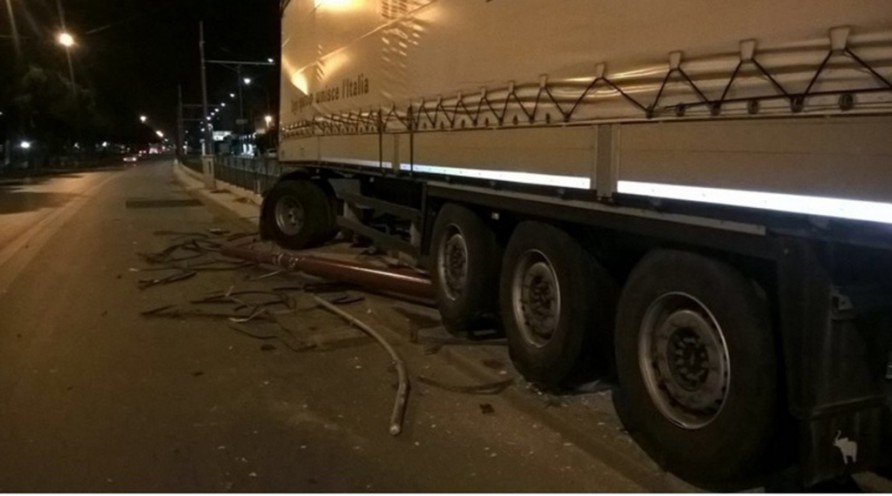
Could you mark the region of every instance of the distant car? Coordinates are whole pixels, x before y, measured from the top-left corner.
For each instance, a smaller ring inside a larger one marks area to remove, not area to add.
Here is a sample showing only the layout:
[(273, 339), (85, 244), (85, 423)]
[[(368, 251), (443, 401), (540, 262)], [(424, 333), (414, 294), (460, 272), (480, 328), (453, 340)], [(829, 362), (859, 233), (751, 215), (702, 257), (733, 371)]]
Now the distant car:
[(123, 162), (130, 163), (135, 163), (139, 160), (139, 156), (137, 155), (128, 155), (123, 158)]

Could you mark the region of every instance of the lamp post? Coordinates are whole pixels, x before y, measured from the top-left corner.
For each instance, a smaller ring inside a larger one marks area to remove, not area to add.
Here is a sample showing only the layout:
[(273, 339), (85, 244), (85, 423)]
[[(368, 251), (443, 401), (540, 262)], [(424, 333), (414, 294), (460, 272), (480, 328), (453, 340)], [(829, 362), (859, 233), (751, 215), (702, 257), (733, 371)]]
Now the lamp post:
[(260, 66), (263, 67), (274, 67), (276, 62), (271, 59), (267, 59), (267, 61), (241, 61), (219, 60), (205, 60), (205, 63), (219, 65), (235, 72), (236, 76), (236, 81), (238, 89), (237, 93), (229, 93), (231, 99), (238, 99), (239, 108), (238, 121), (240, 127), (246, 122), (245, 116), (244, 93), (244, 87), (253, 85), (253, 78), (243, 75), (243, 66), (254, 67)]
[(68, 64), (70, 80), (72, 84), (72, 88), (74, 91), (75, 79), (73, 65), (71, 55), (71, 49), (76, 46), (76, 41), (72, 34), (66, 31), (62, 31), (57, 35), (56, 40), (58, 44), (62, 46), (65, 50)]
[[(204, 24), (202, 20), (200, 23), (200, 38), (199, 43), (200, 47), (201, 73), (202, 97), (203, 115), (206, 121), (211, 121), (208, 112), (207, 79), (206, 70), (205, 48), (204, 31)], [(203, 155), (213, 154), (213, 136), (212, 129), (206, 123), (204, 136), (205, 135), (203, 151)]]

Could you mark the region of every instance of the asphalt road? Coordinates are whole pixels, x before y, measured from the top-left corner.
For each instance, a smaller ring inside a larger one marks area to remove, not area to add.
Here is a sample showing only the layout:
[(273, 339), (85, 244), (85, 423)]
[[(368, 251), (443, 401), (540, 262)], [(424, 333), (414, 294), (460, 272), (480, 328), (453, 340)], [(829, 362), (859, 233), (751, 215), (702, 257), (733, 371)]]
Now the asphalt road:
[[(579, 441), (561, 430), (551, 411), (570, 414), (572, 408), (540, 399), (519, 385), (497, 395), (475, 396), (414, 384), (403, 434), (393, 438), (387, 431), (395, 379), (385, 353), (332, 315), (314, 308), (308, 296), (296, 295), (300, 311), (293, 317), (318, 348), (297, 354), (278, 343), (256, 340), (232, 330), (226, 321), (193, 318), (149, 319), (139, 313), (166, 304), (179, 303), (234, 286), (241, 288), (288, 283), (284, 275), (252, 283), (244, 278), (264, 273), (257, 269), (207, 273), (183, 282), (139, 291), (136, 280), (148, 277), (138, 253), (158, 251), (172, 242), (154, 232), (165, 230), (206, 232), (211, 227), (243, 232), (247, 226), (225, 212), (199, 204), (172, 178), (169, 161), (156, 161), (134, 167), (26, 181), (0, 181), (0, 435), (0, 491), (514, 491), (634, 491), (678, 488), (680, 483), (657, 470), (620, 432), (610, 413), (587, 408), (595, 441)], [(429, 310), (368, 295), (364, 300), (342, 307), (384, 331), (408, 361), (411, 373), (465, 385), (514, 377), (501, 346), (458, 346), (440, 351), (409, 342), (409, 332), (438, 325)]]
[[(394, 437), (387, 433), (396, 380), (387, 355), (368, 338), (316, 305), (307, 292), (288, 291), (297, 310), (280, 315), (278, 323), (249, 322), (238, 326), (227, 319), (181, 313), (162, 318), (147, 318), (140, 313), (174, 304), (174, 310), (232, 311), (232, 307), (188, 304), (209, 294), (248, 290), (263, 291), (317, 282), (256, 268), (201, 273), (186, 281), (139, 290), (138, 280), (162, 277), (138, 253), (157, 253), (172, 244), (198, 238), (221, 243), (226, 236), (212, 235), (210, 229), (224, 229), (229, 233), (252, 232), (252, 209), (243, 204), (221, 209), (226, 194), (203, 193), (176, 180), (169, 159), (131, 166), (0, 183), (0, 492), (313, 491), (559, 491), (563, 492), (688, 491), (696, 489), (663, 472), (634, 444), (617, 420), (608, 388), (593, 383), (587, 392), (553, 396), (532, 389), (513, 369), (501, 341), (451, 342), (431, 309), (350, 290), (345, 295), (358, 298), (339, 307), (380, 331), (406, 361), (413, 386), (402, 435)], [(468, 386), (512, 382), (511, 386), (482, 395), (469, 393)], [(357, 252), (344, 242), (322, 249), (333, 257)], [(889, 490), (887, 481), (868, 480), (874, 489)]]

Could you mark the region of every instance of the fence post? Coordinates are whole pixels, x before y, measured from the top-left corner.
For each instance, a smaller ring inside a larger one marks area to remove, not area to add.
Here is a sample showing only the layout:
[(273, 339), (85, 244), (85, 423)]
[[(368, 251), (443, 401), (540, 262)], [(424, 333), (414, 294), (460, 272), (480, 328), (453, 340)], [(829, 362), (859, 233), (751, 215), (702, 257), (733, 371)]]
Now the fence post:
[(215, 157), (212, 155), (204, 155), (201, 160), (202, 164), (202, 169), (205, 188), (212, 191), (216, 189), (215, 164)]

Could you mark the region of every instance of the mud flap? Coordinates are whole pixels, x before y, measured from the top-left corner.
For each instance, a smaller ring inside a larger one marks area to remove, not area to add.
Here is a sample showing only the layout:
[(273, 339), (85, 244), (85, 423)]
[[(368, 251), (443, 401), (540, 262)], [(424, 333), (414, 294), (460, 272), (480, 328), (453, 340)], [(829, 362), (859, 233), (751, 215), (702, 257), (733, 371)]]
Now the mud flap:
[(892, 419), (887, 405), (878, 405), (853, 412), (847, 411), (836, 414), (828, 414), (803, 422), (801, 436), (801, 470), (804, 487), (809, 487), (821, 482), (882, 466), (892, 462), (889, 446), (892, 441), (890, 437), (890, 423)]
[(836, 285), (813, 250), (804, 243), (790, 243), (785, 248), (780, 268), (781, 313), (789, 408), (797, 426), (796, 456), (801, 487), (807, 488), (819, 483), (892, 463), (892, 414), (890, 410), (889, 386), (886, 377), (892, 338), (892, 292), (887, 285)]

